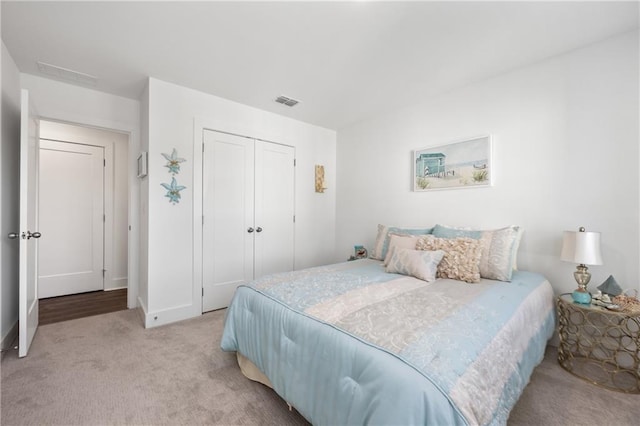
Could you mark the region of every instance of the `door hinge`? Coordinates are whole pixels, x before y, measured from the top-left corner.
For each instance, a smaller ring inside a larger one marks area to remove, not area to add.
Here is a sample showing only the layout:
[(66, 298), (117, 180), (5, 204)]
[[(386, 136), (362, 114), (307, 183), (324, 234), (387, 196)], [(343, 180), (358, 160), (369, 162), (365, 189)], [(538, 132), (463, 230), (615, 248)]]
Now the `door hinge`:
[(106, 222), (106, 214), (103, 214), (103, 222), (107, 223)]
[(204, 296), (204, 288), (202, 288), (202, 296)]
[(105, 278), (106, 270), (107, 269), (103, 269), (102, 271), (102, 275), (104, 279)]
[(296, 220), (296, 216), (294, 215), (293, 215), (293, 220), (294, 224)]
[(293, 164), (295, 168), (296, 165), (296, 160), (294, 157)]
[(103, 159), (103, 167), (106, 167), (106, 159)]

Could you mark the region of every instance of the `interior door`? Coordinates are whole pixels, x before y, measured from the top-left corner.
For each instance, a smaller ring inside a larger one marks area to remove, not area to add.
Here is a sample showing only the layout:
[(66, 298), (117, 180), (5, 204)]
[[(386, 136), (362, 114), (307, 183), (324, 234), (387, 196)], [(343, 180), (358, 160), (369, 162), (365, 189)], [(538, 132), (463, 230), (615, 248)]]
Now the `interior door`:
[(48, 237), (40, 242), (38, 253), (38, 299), (99, 290), (104, 289), (104, 147), (41, 139), (40, 143), (39, 172), (39, 193), (38, 212), (40, 231)]
[(294, 174), (294, 147), (261, 141), (256, 141), (255, 156), (255, 223), (256, 227), (254, 272), (255, 278), (272, 273), (291, 271), (294, 267)]
[(20, 177), (20, 201), (19, 264), (19, 357), (26, 356), (37, 329), (38, 324), (37, 271), (37, 261), (38, 239), (41, 235), (38, 231), (37, 203), (38, 187), (38, 146), (39, 142), (38, 123), (35, 113), (30, 105), (28, 91), (22, 90), (21, 96)]
[(253, 242), (255, 233), (254, 224), (254, 144), (252, 139), (211, 131), (204, 131), (203, 171), (203, 312), (222, 308), (228, 306), (237, 287), (253, 279)]

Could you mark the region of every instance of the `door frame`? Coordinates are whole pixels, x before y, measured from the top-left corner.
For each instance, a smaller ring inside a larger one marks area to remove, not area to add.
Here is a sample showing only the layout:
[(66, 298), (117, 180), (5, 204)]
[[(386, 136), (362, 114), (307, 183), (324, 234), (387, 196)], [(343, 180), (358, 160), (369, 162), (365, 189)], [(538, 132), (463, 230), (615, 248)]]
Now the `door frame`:
[[(104, 149), (104, 162), (103, 201), (103, 213), (105, 216), (103, 223), (103, 267), (104, 271), (102, 290), (113, 290), (118, 288), (111, 285), (114, 281), (113, 270), (113, 240), (114, 218), (114, 192), (113, 188), (115, 175), (115, 160), (114, 156), (115, 150), (113, 141), (106, 141), (78, 142), (71, 140), (73, 137), (67, 139), (59, 138), (43, 137), (40, 134), (40, 140), (42, 140), (80, 145), (98, 147)], [(91, 127), (67, 123), (60, 123), (81, 128), (94, 129)], [(40, 122), (46, 121), (56, 123), (61, 122), (51, 120), (41, 119)], [(103, 129), (98, 129), (100, 130), (123, 134), (123, 132), (115, 132), (111, 130)]]
[[(280, 142), (277, 142), (253, 136), (222, 130), (223, 126), (218, 120), (209, 118), (199, 117), (194, 117), (193, 146), (194, 160), (193, 171), (193, 277), (192, 299), (194, 305), (198, 305), (201, 313), (203, 309), (203, 193), (203, 165), (204, 131), (208, 130), (240, 137), (262, 141), (280, 145), (291, 146), (294, 150), (294, 159), (295, 161), (297, 148), (295, 146)], [(296, 182), (296, 173), (294, 169), (294, 217), (296, 212), (296, 198), (295, 194)], [(294, 235), (294, 254), (295, 252), (295, 233)], [(295, 271), (295, 255), (293, 266)]]
[(137, 156), (140, 149), (139, 128), (123, 126), (121, 122), (106, 120), (95, 120), (84, 116), (78, 117), (74, 116), (70, 117), (63, 112), (60, 116), (50, 115), (39, 116), (37, 120), (47, 121), (100, 130), (122, 133), (128, 136), (128, 162), (127, 166), (128, 178), (128, 272), (127, 299), (127, 308), (133, 309), (139, 306), (138, 300), (139, 282), (139, 255), (140, 239), (139, 226), (140, 220), (139, 216), (140, 206), (140, 182), (137, 176)]

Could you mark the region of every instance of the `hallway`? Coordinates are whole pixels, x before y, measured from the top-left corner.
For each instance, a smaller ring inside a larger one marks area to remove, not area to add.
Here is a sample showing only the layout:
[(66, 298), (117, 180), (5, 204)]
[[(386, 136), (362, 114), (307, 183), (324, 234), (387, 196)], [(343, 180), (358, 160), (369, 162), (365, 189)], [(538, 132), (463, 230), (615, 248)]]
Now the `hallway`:
[(41, 299), (39, 302), (39, 325), (43, 325), (85, 317), (113, 312), (127, 309), (127, 288), (108, 291), (97, 291), (71, 295)]

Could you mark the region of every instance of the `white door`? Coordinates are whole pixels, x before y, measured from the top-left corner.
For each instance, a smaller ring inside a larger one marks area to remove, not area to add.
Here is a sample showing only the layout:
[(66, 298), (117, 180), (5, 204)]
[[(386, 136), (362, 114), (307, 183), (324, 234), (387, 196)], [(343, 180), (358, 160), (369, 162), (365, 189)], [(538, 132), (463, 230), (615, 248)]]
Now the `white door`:
[(253, 280), (253, 240), (255, 232), (254, 219), (254, 143), (251, 139), (210, 131), (204, 131), (203, 173), (203, 312), (227, 307), (238, 285)]
[(26, 356), (37, 329), (38, 324), (37, 269), (37, 261), (38, 239), (41, 235), (38, 231), (37, 203), (38, 185), (38, 145), (39, 141), (38, 124), (35, 114), (30, 108), (28, 91), (22, 89), (21, 102), (20, 196), (20, 231), (18, 235), (20, 248), (19, 249), (19, 346), (18, 354), (20, 358)]
[(38, 299), (99, 290), (103, 289), (104, 241), (104, 197), (103, 193), (104, 165), (104, 148), (100, 147), (42, 139), (40, 144), (39, 189), (39, 223), (41, 232), (48, 237), (40, 242), (38, 256), (39, 278)]
[(256, 227), (255, 244), (254, 277), (258, 278), (271, 273), (291, 271), (294, 267), (294, 147), (260, 141), (256, 141), (255, 150), (255, 221)]

